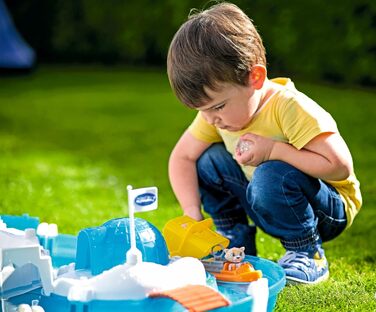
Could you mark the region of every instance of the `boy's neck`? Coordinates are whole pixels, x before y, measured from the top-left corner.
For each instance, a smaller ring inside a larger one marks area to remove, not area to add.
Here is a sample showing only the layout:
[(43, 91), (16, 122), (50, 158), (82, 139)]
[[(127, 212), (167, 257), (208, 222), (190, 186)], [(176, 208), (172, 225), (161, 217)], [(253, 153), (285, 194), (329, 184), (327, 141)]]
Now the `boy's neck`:
[(266, 78), (262, 88), (259, 90), (261, 94), (260, 97), (260, 104), (257, 110), (260, 110), (268, 101), (275, 92), (279, 90), (278, 89), (275, 85), (275, 84), (270, 81), (270, 80)]

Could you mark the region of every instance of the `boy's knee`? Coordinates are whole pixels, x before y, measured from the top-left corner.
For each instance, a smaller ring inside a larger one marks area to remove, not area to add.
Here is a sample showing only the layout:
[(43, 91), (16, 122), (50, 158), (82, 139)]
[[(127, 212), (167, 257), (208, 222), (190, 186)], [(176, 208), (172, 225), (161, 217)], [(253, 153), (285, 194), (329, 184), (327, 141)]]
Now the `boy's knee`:
[(216, 184), (220, 184), (222, 179), (220, 177), (219, 173), (224, 162), (226, 157), (228, 157), (228, 153), (223, 144), (213, 144), (203, 153), (197, 161), (196, 165), (199, 178), (205, 180), (209, 180)]
[(252, 186), (254, 186), (253, 190), (262, 192), (270, 188), (274, 188), (276, 184), (279, 184), (281, 179), (286, 173), (286, 169), (291, 166), (284, 162), (276, 160), (271, 160), (273, 161), (268, 161), (261, 164), (255, 169), (251, 182)]
[(203, 152), (203, 153), (197, 161), (197, 166), (200, 167), (212, 164), (213, 163), (218, 159), (218, 155), (222, 154), (227, 151), (226, 150), (223, 144), (220, 144), (216, 143), (218, 144), (213, 144)]
[(286, 175), (292, 171), (296, 171), (297, 169), (291, 165), (285, 162), (278, 160), (271, 160), (265, 162), (261, 164), (256, 168), (254, 172), (252, 182), (253, 180), (257, 180), (266, 181), (264, 180), (268, 177), (272, 175), (273, 179)]
[(285, 176), (292, 172), (297, 170), (296, 168), (284, 162), (277, 160), (273, 160), (262, 163), (255, 170), (251, 182), (248, 187), (247, 192), (247, 200), (253, 208), (260, 208), (273, 210), (273, 208), (276, 199), (283, 195), (283, 185)]

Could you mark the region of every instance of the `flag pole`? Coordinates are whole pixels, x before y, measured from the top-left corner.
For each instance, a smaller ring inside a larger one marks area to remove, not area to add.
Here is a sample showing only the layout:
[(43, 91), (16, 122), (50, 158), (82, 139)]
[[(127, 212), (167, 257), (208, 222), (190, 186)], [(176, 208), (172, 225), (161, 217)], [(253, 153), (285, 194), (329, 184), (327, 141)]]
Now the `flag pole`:
[(127, 186), (128, 198), (129, 222), (130, 232), (130, 244), (131, 246), (129, 250), (127, 251), (126, 256), (126, 263), (130, 265), (134, 265), (138, 263), (142, 262), (142, 256), (141, 251), (137, 249), (136, 244), (135, 224), (134, 213), (134, 208), (133, 197), (131, 194), (132, 188), (131, 184)]

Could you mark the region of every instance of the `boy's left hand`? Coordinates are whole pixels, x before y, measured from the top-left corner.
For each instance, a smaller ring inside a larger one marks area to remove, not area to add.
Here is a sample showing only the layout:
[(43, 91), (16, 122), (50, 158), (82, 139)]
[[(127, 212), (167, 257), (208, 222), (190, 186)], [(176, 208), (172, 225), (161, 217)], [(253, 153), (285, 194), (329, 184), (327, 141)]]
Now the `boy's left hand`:
[[(271, 139), (251, 133), (248, 133), (241, 136), (237, 147), (235, 151), (235, 158), (238, 163), (242, 165), (248, 165), (256, 167), (263, 162), (269, 160), (275, 141)], [(241, 144), (248, 144), (243, 146), (245, 147), (242, 148)]]

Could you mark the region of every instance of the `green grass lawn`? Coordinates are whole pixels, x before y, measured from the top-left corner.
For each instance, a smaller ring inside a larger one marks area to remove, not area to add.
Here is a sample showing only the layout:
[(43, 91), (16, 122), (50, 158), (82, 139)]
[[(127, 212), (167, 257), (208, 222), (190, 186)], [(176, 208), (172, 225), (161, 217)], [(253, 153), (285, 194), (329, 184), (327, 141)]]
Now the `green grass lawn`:
[[(77, 234), (80, 229), (99, 225), (112, 218), (127, 216), (125, 186), (130, 183), (135, 187), (156, 185), (159, 189), (159, 209), (138, 216), (147, 219), (161, 229), (166, 221), (182, 214), (170, 188), (167, 175), (167, 160), (175, 142), (194, 116), (194, 112), (184, 107), (174, 99), (164, 72), (155, 70), (126, 70), (110, 68), (80, 68), (42, 67), (30, 76), (0, 78), (0, 214), (16, 214), (28, 213), (33, 216), (39, 216), (42, 222), (57, 223), (61, 233)], [(329, 281), (313, 287), (291, 286), (285, 288), (279, 296), (276, 311), (376, 311), (376, 303), (376, 135), (374, 124), (376, 117), (376, 93), (346, 88), (337, 88), (295, 81), (297, 87), (315, 99), (334, 116), (341, 132), (351, 149), (357, 174), (362, 186), (364, 205), (353, 226), (337, 239), (324, 245), (330, 264), (331, 277)], [(257, 238), (260, 257), (277, 260), (284, 252), (278, 241), (259, 231)]]

